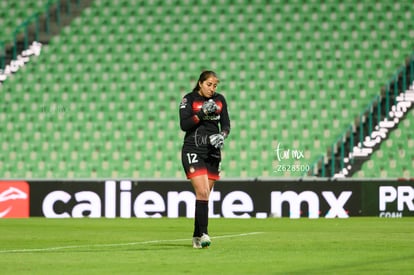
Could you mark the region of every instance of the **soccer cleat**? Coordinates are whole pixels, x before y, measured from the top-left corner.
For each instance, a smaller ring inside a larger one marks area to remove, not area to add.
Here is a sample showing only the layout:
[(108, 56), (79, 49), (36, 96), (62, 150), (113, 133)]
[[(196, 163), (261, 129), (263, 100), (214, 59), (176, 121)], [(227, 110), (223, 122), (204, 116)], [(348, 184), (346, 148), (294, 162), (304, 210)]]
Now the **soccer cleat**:
[(192, 241), (193, 243), (193, 248), (197, 248), (198, 250), (198, 248), (202, 248), (200, 239), (202, 238), (199, 237), (193, 237)]
[(208, 248), (209, 245), (210, 247), (211, 242), (210, 238), (207, 234), (203, 233), (203, 234), (200, 238), (200, 243), (202, 248)]

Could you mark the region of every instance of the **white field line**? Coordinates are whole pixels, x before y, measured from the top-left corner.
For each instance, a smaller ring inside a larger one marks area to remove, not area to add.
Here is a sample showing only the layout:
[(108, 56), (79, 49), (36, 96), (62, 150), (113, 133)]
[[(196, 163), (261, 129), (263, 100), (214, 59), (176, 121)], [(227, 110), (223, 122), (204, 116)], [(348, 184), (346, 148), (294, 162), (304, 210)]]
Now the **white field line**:
[[(87, 248), (112, 247), (132, 246), (136, 245), (140, 245), (160, 243), (178, 242), (187, 241), (191, 241), (191, 239), (175, 239), (171, 240), (153, 240), (137, 242), (124, 243), (102, 244), (75, 245), (67, 246), (61, 246), (45, 248), (21, 249), (4, 250), (0, 250), (0, 254), (13, 253), (25, 253), (44, 252), (60, 250), (72, 249)], [(241, 237), (260, 234), (264, 232), (248, 232), (250, 233), (245, 233), (230, 235), (226, 235), (211, 237), (211, 239), (220, 239), (236, 237)]]

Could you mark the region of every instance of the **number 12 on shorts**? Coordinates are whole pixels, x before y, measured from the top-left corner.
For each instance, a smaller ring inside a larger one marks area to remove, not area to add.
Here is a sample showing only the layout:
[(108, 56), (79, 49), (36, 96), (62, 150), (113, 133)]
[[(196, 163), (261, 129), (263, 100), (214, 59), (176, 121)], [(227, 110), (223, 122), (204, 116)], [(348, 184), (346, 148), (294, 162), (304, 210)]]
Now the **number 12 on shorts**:
[(189, 164), (198, 163), (197, 154), (195, 153), (187, 153), (188, 162)]

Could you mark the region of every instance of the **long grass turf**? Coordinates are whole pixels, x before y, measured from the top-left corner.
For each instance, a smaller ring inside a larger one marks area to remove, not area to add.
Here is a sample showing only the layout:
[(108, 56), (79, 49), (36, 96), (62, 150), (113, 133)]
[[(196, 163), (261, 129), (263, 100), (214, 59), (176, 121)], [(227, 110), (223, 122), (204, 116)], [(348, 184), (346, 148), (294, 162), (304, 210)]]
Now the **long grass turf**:
[(212, 238), (212, 245), (207, 249), (192, 249), (191, 242), (193, 220), (184, 218), (172, 219), (165, 218), (157, 219), (48, 219), (40, 218), (0, 220), (0, 266), (2, 274), (414, 274), (414, 218), (390, 219), (373, 218), (325, 219), (271, 219), (210, 219), (210, 234)]

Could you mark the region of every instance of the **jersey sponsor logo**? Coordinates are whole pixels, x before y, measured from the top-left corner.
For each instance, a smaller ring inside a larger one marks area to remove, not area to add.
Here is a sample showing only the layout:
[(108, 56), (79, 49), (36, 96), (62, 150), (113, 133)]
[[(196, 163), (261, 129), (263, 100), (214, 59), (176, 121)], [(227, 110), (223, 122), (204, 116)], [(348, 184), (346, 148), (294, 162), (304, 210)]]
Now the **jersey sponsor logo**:
[(220, 115), (209, 115), (211, 116), (206, 116), (202, 119), (205, 120), (214, 120), (212, 121), (216, 120), (220, 120)]
[(27, 182), (19, 181), (4, 181), (0, 183), (0, 218), (20, 218), (29, 217), (29, 185)]

